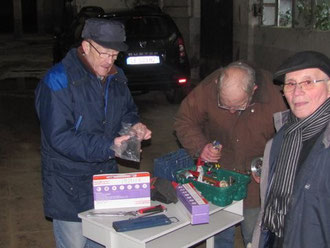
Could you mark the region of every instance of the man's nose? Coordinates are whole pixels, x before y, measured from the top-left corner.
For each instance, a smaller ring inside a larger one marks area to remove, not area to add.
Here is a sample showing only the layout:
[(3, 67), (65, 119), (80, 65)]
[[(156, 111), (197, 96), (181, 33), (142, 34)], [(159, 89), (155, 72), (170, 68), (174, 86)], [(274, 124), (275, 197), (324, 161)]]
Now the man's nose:
[(293, 91), (294, 94), (301, 94), (302, 92), (305, 93), (305, 91), (301, 85), (297, 83), (295, 86), (294, 90)]
[(107, 58), (107, 62), (112, 64), (112, 62), (113, 64), (116, 59), (116, 57), (114, 56), (110, 56)]
[(234, 108), (229, 108), (229, 112), (232, 114), (234, 114), (237, 110)]

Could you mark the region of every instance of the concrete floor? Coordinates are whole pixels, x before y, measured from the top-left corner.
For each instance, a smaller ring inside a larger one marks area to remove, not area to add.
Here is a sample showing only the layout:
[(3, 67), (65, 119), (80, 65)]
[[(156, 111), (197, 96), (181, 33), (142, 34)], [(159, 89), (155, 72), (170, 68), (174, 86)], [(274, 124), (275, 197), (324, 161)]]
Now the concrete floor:
[[(0, 248), (42, 248), (55, 247), (51, 222), (44, 218), (42, 204), (42, 193), (40, 173), (40, 137), (38, 123), (34, 113), (33, 102), (33, 83), (26, 80), (11, 80), (11, 84), (16, 84), (15, 89), (6, 84), (10, 81), (0, 81), (0, 114), (1, 118), (0, 127), (0, 169), (1, 173), (0, 182), (0, 239)], [(141, 164), (120, 164), (120, 172), (138, 171), (152, 171), (153, 165), (153, 159), (178, 149), (178, 145), (172, 129), (174, 115), (179, 105), (168, 104), (162, 92), (154, 92), (143, 95), (135, 96), (136, 103), (139, 107), (142, 121), (153, 131), (152, 142), (143, 147)], [(0, 52), (5, 55), (0, 63), (0, 79), (13, 77), (17, 75), (30, 77), (33, 73), (41, 73), (51, 65), (51, 42), (50, 37), (35, 37), (20, 41), (12, 41), (9, 36), (6, 43), (3, 38), (0, 44)], [(241, 237), (238, 228), (235, 243), (235, 248), (243, 248)], [(205, 243), (201, 243), (198, 248), (205, 247)]]

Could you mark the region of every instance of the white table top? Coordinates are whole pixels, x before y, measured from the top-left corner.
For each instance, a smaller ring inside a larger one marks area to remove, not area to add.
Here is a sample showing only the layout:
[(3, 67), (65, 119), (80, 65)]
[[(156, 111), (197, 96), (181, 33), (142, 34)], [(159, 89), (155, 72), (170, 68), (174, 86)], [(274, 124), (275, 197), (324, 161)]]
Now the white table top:
[[(210, 203), (210, 224), (192, 225), (190, 224), (190, 220), (180, 204), (164, 204), (167, 208), (167, 212), (165, 213), (169, 218), (174, 217), (178, 219), (178, 222), (167, 225), (150, 228), (124, 232), (116, 232), (112, 227), (112, 222), (115, 221), (128, 219), (130, 217), (114, 217), (110, 216), (106, 217), (92, 217), (88, 216), (88, 213), (95, 210), (90, 210), (79, 214), (83, 224), (83, 234), (87, 237), (109, 247), (117, 247), (116, 244), (121, 248), (144, 247), (155, 247), (159, 248), (164, 247), (187, 247), (209, 238), (215, 234), (243, 220), (242, 211), (243, 201), (239, 201), (233, 203), (225, 208), (214, 205)], [(158, 202), (152, 202), (152, 205), (156, 205), (161, 204)], [(116, 211), (114, 208), (107, 211)]]

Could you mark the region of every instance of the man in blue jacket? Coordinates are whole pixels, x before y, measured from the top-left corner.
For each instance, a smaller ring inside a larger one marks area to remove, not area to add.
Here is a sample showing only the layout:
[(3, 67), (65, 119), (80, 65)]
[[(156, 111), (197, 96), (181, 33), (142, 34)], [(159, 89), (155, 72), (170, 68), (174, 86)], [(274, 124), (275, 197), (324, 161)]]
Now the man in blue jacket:
[(326, 55), (313, 51), (299, 52), (285, 60), (274, 75), (274, 79), (283, 85), (283, 92), (290, 107), (289, 111), (282, 112), (275, 114), (275, 126), (279, 130), (272, 140), (267, 143), (264, 155), (261, 179), (261, 212), (259, 218), (258, 225), (255, 230), (253, 240), (253, 247), (294, 248), (329, 247), (330, 243), (330, 161), (330, 60)]
[(35, 103), (37, 113), (40, 120), (41, 134), (42, 181), (44, 194), (44, 209), (45, 215), (53, 220), (54, 235), (57, 247), (66, 248), (97, 247), (97, 244), (83, 237), (80, 219), (77, 213), (93, 208), (92, 175), (97, 174), (118, 172), (118, 167), (115, 160), (115, 152), (109, 148), (113, 145), (120, 146), (121, 142), (128, 139), (128, 135), (118, 136), (123, 123), (132, 124), (132, 129), (137, 131), (138, 139), (151, 139), (151, 132), (144, 124), (140, 123), (136, 107), (126, 83), (127, 79), (121, 69), (114, 65), (119, 52), (127, 50), (124, 26), (119, 22), (93, 18), (86, 21), (82, 34), (83, 41), (78, 49), (71, 49), (63, 60), (48, 71), (37, 87)]

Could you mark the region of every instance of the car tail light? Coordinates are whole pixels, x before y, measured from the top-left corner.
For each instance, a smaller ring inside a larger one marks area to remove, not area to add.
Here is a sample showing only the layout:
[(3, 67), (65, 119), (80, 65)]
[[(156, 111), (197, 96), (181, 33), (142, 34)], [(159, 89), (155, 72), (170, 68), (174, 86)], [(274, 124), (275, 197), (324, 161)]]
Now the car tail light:
[(178, 84), (181, 85), (186, 84), (188, 80), (186, 79), (188, 78), (179, 78), (177, 81)]

